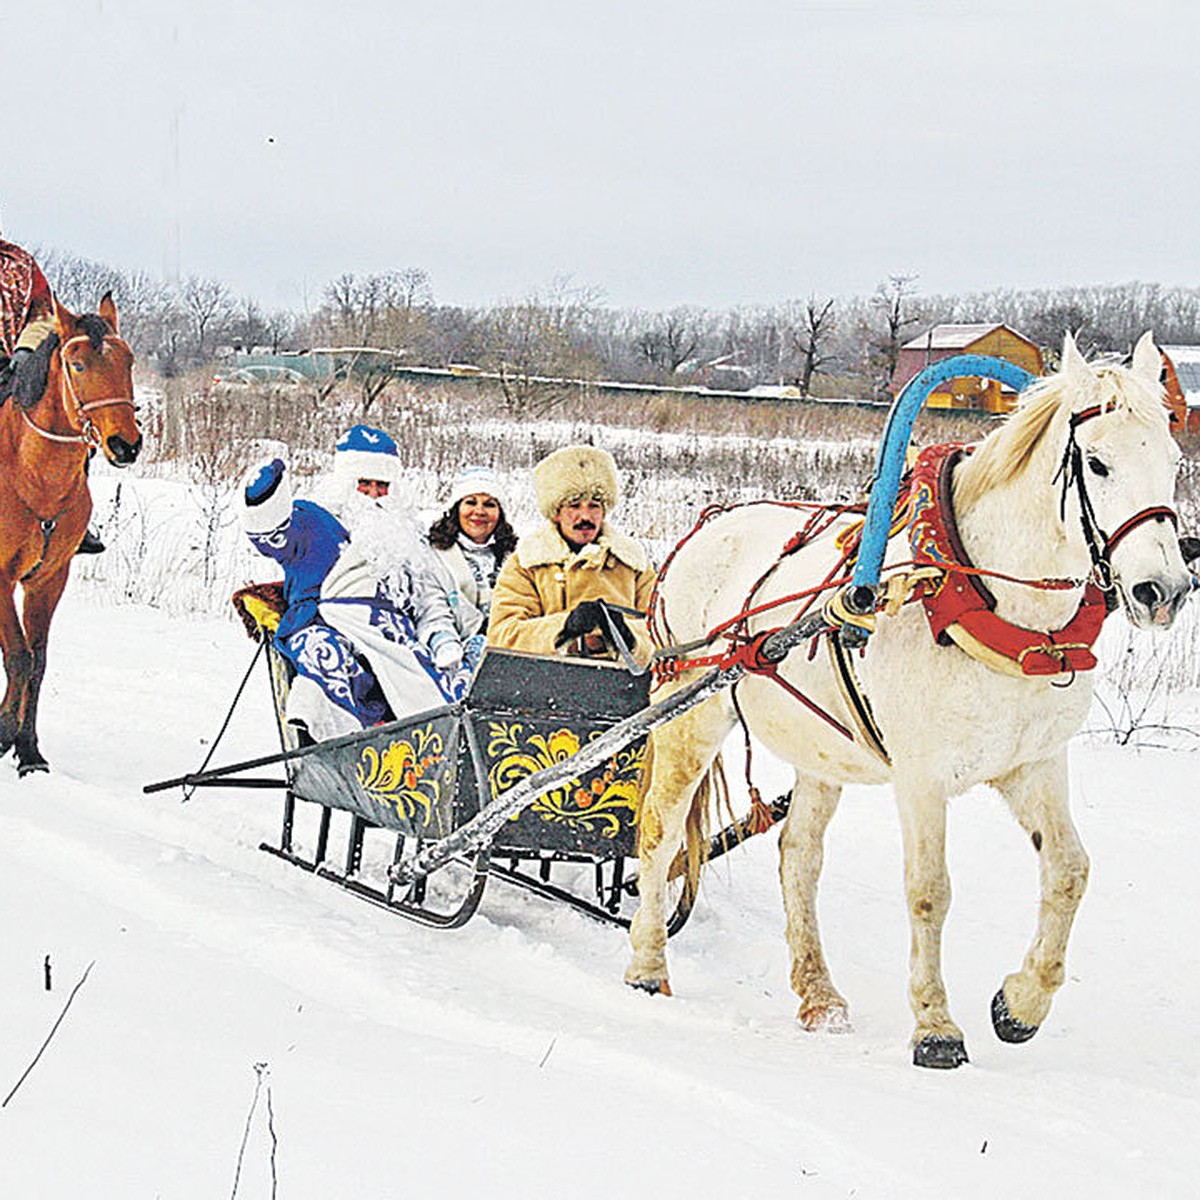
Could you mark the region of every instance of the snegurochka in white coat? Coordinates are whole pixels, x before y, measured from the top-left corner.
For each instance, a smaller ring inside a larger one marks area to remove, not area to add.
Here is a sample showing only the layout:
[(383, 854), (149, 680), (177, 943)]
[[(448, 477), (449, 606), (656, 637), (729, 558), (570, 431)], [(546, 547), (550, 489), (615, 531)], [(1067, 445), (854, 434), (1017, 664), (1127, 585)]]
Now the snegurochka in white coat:
[(498, 477), (490, 468), (472, 465), (465, 468), (451, 483), (445, 512), (430, 527), (429, 539), (459, 634), (465, 638), (483, 631), (487, 622), (494, 584), (505, 559), (515, 546), (517, 538), (504, 512), (505, 493)]

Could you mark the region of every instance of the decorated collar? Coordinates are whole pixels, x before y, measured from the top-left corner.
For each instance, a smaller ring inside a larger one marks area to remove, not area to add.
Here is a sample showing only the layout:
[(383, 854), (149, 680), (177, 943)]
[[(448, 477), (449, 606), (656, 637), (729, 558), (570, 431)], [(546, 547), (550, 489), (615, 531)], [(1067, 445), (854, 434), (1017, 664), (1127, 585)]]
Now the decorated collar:
[(910, 493), (911, 513), (908, 528), (913, 557), (918, 565), (944, 568), (940, 579), (921, 583), (920, 596), (935, 640), (942, 645), (956, 644), (972, 657), (1001, 672), (1016, 676), (1042, 676), (1091, 670), (1097, 665), (1092, 649), (1107, 614), (1104, 594), (1090, 580), (1085, 586), (1079, 609), (1067, 625), (1056, 631), (1030, 630), (1004, 620), (995, 614), (995, 600), (980, 575), (976, 574), (959, 538), (951, 501), (951, 480), (955, 466), (971, 448), (947, 443), (922, 450), (913, 469)]

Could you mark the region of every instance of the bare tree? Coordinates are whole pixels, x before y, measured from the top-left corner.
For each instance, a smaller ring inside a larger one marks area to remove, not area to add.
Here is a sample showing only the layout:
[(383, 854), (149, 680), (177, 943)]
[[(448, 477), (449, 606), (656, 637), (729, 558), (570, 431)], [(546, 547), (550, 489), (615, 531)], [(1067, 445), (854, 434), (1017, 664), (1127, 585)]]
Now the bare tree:
[(119, 298), (123, 280), (122, 273), (102, 263), (75, 255), (59, 253), (52, 250), (39, 253), (39, 262), (49, 281), (57, 298), (66, 306), (78, 312), (93, 312), (105, 292), (111, 292)]
[(1096, 348), (1090, 332), (1089, 316), (1079, 305), (1069, 303), (1052, 303), (1042, 310), (1031, 312), (1026, 318), (1020, 331), (1044, 349), (1055, 362), (1065, 334), (1070, 331), (1086, 355)]
[(161, 326), (163, 313), (172, 306), (171, 290), (165, 282), (153, 278), (143, 270), (125, 273), (114, 293), (119, 312), (120, 332), (137, 355), (147, 354), (153, 351), (156, 332)]
[(229, 322), (229, 335), (234, 344), (249, 352), (257, 346), (267, 343), (268, 333), (267, 322), (257, 302), (250, 298), (242, 298), (232, 309)]
[(294, 314), (285, 310), (277, 310), (264, 317), (264, 344), (270, 345), (272, 353), (279, 353), (282, 348), (296, 337), (300, 323)]
[(393, 273), (395, 284), (395, 292), (399, 306), (409, 310), (433, 304), (433, 292), (430, 277), (427, 271), (422, 268), (407, 267)]
[(810, 297), (804, 306), (801, 329), (792, 333), (793, 348), (800, 354), (800, 369), (797, 381), (802, 397), (808, 398), (813, 378), (834, 357), (827, 349), (833, 335), (835, 326), (834, 299), (819, 302), (815, 297)]
[(488, 314), (485, 364), (493, 366), (499, 373), (507, 407), (513, 412), (544, 412), (562, 402), (571, 392), (596, 375), (596, 361), (587, 343), (588, 328), (598, 297), (593, 289), (573, 286), (568, 279), (558, 279), (544, 296), (534, 293), (524, 300), (500, 305)]
[(666, 376), (673, 374), (681, 364), (694, 357), (700, 344), (700, 331), (694, 310), (681, 307), (655, 317), (650, 328), (642, 332), (635, 340), (635, 350), (648, 364)]
[(873, 347), (877, 366), (876, 391), (880, 396), (889, 392), (905, 330), (918, 323), (919, 317), (913, 312), (911, 303), (915, 290), (916, 275), (890, 275), (886, 282), (879, 285), (873, 298), (873, 307), (883, 320), (883, 332)]
[(181, 373), (189, 364), (189, 338), (188, 317), (176, 296), (169, 291), (162, 305), (156, 311), (145, 339), (150, 348), (149, 352), (161, 373), (168, 378), (173, 378)]
[(183, 310), (189, 320), (194, 340), (194, 351), (197, 361), (208, 361), (213, 355), (217, 339), (224, 330), (234, 308), (232, 297), (226, 286), (220, 282), (192, 276), (186, 279), (181, 286), (179, 294)]
[[(329, 283), (325, 288), (324, 295), (325, 304), (331, 311), (332, 324), (345, 328), (355, 327), (357, 323), (357, 282), (354, 273), (345, 273)], [(356, 343), (359, 339), (357, 334), (352, 338)]]
[(349, 345), (405, 349), (425, 336), (433, 295), (428, 273), (424, 269), (412, 267), (399, 270), (373, 274), (360, 278), (352, 273), (344, 273), (325, 288), (326, 315), (330, 334), (335, 341)]

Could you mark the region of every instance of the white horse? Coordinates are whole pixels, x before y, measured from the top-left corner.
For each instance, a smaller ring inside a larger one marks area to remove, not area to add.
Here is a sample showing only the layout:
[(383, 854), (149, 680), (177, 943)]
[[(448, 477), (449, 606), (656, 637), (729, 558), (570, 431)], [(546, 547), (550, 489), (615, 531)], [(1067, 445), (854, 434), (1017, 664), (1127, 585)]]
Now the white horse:
[[(951, 896), (945, 854), (945, 811), (948, 798), (984, 782), (1002, 795), (1039, 854), (1041, 891), (1037, 930), (1020, 969), (1006, 977), (991, 1006), (994, 1029), (1007, 1042), (1025, 1041), (1038, 1030), (1062, 981), (1069, 929), (1086, 885), (1089, 863), (1069, 813), (1066, 745), (1085, 720), (1094, 687), (1076, 652), (1055, 646), (1042, 661), (1059, 675), (1024, 675), (1024, 653), (987, 653), (955, 627), (953, 644), (936, 644), (921, 601), (880, 616), (863, 654), (851, 656), (883, 746), (873, 750), (863, 736), (839, 732), (788, 692), (795, 688), (851, 733), (861, 727), (827, 650), (800, 646), (783, 661), (778, 680), (750, 674), (737, 684), (736, 702), (750, 731), (796, 771), (790, 812), (780, 833), (781, 875), (799, 1020), (807, 1030), (848, 1028), (848, 1006), (829, 976), (818, 931), (816, 900), (825, 832), (845, 783), (892, 783), (900, 810), (911, 935), (909, 994), (915, 1022), (912, 1059), (919, 1066), (954, 1067), (968, 1060), (961, 1030), (951, 1017), (940, 965), (941, 932)], [(1059, 372), (1030, 386), (1013, 414), (954, 467), (950, 489), (964, 559), (984, 571), (998, 617), (1038, 643), (1055, 640), (1045, 631), (1077, 630), (1085, 579), (1098, 577), (1137, 628), (1169, 627), (1191, 588), (1170, 510), (1180, 454), (1171, 436), (1161, 388), (1159, 354), (1148, 333), (1139, 341), (1131, 367), (1087, 364), (1068, 335)], [(781, 552), (802, 522), (793, 508), (754, 504), (719, 515), (683, 543), (660, 584), (661, 638), (677, 643), (698, 639), (743, 610), (750, 592), (757, 606), (822, 582), (839, 561), (832, 538), (851, 518), (781, 560)], [(651, 992), (668, 993), (664, 888), (704, 788), (700, 786), (737, 718), (732, 696), (723, 691), (655, 731), (641, 815), (640, 906), (633, 922), (627, 983)], [(787, 624), (798, 611), (795, 602), (750, 619), (749, 633)], [(889, 543), (884, 578), (915, 557), (903, 532)], [(663, 696), (697, 676), (695, 669), (666, 687)]]

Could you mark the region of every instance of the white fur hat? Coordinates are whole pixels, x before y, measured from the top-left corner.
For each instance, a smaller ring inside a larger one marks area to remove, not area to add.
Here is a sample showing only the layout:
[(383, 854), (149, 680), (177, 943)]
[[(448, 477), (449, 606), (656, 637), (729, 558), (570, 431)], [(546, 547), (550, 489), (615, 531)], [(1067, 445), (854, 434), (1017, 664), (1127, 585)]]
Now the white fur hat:
[(243, 527), (251, 534), (266, 534), (288, 523), (291, 515), (293, 498), (286, 466), (281, 459), (277, 458), (252, 468), (243, 480), (241, 514)]
[(617, 505), (620, 494), (615, 461), (607, 451), (589, 445), (573, 445), (554, 451), (539, 462), (533, 469), (533, 480), (538, 509), (546, 518), (552, 520), (563, 504), (582, 498), (599, 500), (609, 512)]
[(500, 479), (492, 469), (481, 465), (473, 465), (465, 467), (452, 482), (447, 499), (447, 507), (453, 507), (468, 495), (490, 495), (498, 501), (502, 509), (506, 507), (506, 497)]
[(384, 431), (360, 424), (354, 426), (339, 438), (335, 448), (334, 474), (339, 480), (350, 481), (369, 479), (385, 481), (391, 484), (399, 484), (401, 475), (399, 454), (395, 441)]

